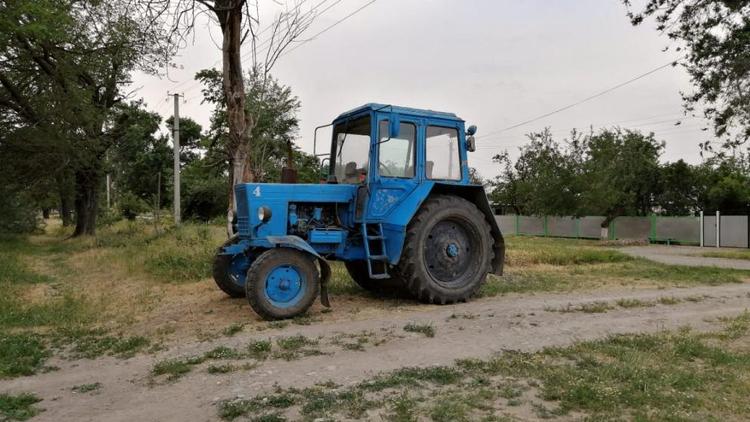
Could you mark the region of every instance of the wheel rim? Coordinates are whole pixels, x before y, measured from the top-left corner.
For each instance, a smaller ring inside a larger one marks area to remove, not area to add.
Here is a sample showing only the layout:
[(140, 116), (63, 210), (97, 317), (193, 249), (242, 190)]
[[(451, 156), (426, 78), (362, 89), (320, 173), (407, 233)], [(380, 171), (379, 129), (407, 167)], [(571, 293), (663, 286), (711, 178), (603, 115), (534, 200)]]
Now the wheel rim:
[(292, 307), (300, 301), (304, 295), (307, 284), (304, 277), (299, 269), (291, 265), (280, 265), (271, 270), (266, 277), (266, 282), (265, 293), (268, 300), (275, 306), (282, 308)]
[(449, 287), (459, 287), (469, 280), (464, 276), (476, 270), (474, 263), (478, 255), (477, 244), (472, 228), (464, 221), (456, 219), (447, 219), (439, 222), (430, 229), (425, 239), (424, 258), (428, 273), (440, 284)]
[(232, 281), (236, 284), (244, 287), (246, 280), (247, 272), (250, 266), (250, 261), (245, 255), (240, 254), (232, 257), (229, 268), (229, 276)]

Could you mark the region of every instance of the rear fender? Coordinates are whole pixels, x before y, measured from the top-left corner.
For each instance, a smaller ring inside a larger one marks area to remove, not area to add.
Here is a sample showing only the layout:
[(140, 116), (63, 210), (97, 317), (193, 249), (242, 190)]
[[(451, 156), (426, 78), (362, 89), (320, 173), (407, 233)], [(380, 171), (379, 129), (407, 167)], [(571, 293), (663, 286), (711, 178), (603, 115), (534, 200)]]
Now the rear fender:
[(324, 258), (320, 256), (316, 250), (308, 243), (300, 237), (292, 235), (288, 235), (284, 236), (267, 236), (265, 239), (274, 247), (282, 247), (293, 248), (309, 254), (316, 258), (320, 266), (321, 278), (321, 303), (323, 306), (330, 307), (327, 288), (328, 282), (330, 281), (331, 271), (330, 266)]

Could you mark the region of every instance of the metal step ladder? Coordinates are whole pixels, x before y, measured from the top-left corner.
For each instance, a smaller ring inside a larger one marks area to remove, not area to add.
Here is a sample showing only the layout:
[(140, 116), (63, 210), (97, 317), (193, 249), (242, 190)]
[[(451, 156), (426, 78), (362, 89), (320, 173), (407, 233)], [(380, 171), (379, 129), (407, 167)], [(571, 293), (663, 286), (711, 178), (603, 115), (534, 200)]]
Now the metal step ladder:
[(361, 227), (365, 252), (367, 260), (368, 274), (371, 279), (386, 279), (391, 277), (387, 271), (387, 263), (388, 259), (386, 249), (386, 243), (381, 223), (370, 223), (362, 222)]

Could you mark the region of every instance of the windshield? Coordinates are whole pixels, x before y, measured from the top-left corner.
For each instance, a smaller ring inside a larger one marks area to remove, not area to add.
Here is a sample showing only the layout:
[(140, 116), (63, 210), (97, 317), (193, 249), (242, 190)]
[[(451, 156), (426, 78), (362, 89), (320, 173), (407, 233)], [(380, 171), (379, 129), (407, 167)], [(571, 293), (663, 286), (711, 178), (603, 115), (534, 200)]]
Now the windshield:
[(337, 124), (334, 128), (333, 135), (332, 155), (333, 159), (333, 173), (338, 183), (357, 184), (364, 182), (367, 175), (369, 160), (370, 138), (371, 131), (370, 128), (371, 123), (369, 115), (368, 116)]

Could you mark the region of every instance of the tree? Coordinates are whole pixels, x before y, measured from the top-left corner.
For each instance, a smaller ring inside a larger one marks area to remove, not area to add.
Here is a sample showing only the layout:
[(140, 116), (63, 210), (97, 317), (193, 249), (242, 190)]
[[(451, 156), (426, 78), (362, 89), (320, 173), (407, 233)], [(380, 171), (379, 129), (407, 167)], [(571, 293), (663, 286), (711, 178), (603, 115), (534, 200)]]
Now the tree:
[(699, 198), (701, 186), (697, 169), (696, 169), (681, 159), (676, 162), (663, 164), (660, 169), (659, 185), (655, 199), (655, 203), (659, 206), (661, 213), (672, 216), (691, 215), (700, 208)]
[[(168, 143), (168, 139), (158, 134), (161, 118), (158, 114), (146, 110), (141, 102), (133, 102), (129, 104), (119, 106), (109, 135), (114, 146), (109, 160), (112, 164), (113, 181), (118, 190), (118, 198), (124, 198), (127, 193), (142, 201), (153, 205), (156, 197), (160, 199), (159, 207), (171, 202), (167, 192), (167, 181), (171, 179), (172, 171), (172, 148)], [(128, 203), (136, 203), (135, 199), (128, 197)]]
[(582, 184), (586, 187), (581, 192), (580, 215), (602, 215), (606, 217), (601, 226), (604, 230), (613, 219), (621, 215), (646, 215), (650, 213), (654, 204), (653, 197), (658, 185), (659, 169), (659, 157), (665, 145), (654, 138), (653, 134), (645, 135), (637, 131), (611, 129), (589, 136), (586, 142), (587, 158), (583, 164)]
[[(135, 70), (154, 72), (170, 55), (161, 26), (155, 24), (151, 9), (135, 1), (106, 2), (91, 0), (19, 0), (11, 2), (0, 2), (0, 104), (4, 122), (14, 127), (47, 134), (42, 138), (37, 135), (25, 137), (43, 144), (26, 158), (33, 161), (49, 151), (62, 151), (65, 160), (58, 161), (65, 173), (70, 175), (74, 183), (76, 227), (73, 236), (95, 234), (99, 189), (102, 181), (104, 157), (112, 142), (105, 132), (113, 107), (125, 97), (120, 88), (129, 81), (129, 74)], [(30, 175), (34, 179), (44, 176)]]
[(653, 210), (659, 186), (660, 169), (658, 159), (664, 144), (655, 140), (652, 134), (644, 135), (636, 131), (609, 129), (583, 136), (575, 130), (564, 143), (556, 142), (547, 128), (544, 132), (528, 134), (530, 142), (522, 148), (519, 157), (514, 164), (507, 153), (496, 155), (494, 160), (504, 167), (494, 182), (491, 198), (497, 206), (511, 208), (518, 214), (553, 215), (602, 215), (606, 217), (601, 227), (606, 228), (611, 220), (621, 215), (645, 215)]
[[(675, 51), (686, 49), (685, 66), (694, 84), (694, 93), (683, 94), (687, 111), (692, 112), (697, 105), (705, 104), (704, 115), (712, 121), (717, 138), (725, 137), (725, 149), (733, 151), (750, 137), (750, 0), (648, 0), (644, 8), (638, 11), (632, 11), (631, 0), (622, 0), (628, 8), (628, 15), (634, 26), (643, 23), (647, 17), (655, 17), (658, 29), (676, 43)], [(710, 143), (705, 143), (705, 147), (710, 148)]]
[[(249, 152), (255, 157), (250, 166), (257, 182), (280, 181), (280, 170), (288, 161), (289, 150), (292, 150), (293, 166), (300, 169), (299, 180), (303, 182), (316, 182), (320, 179), (317, 159), (311, 160), (292, 143), (298, 132), (299, 119), (295, 116), (300, 107), (299, 99), (292, 94), (291, 88), (282, 84), (270, 75), (262, 79), (258, 74), (250, 73), (246, 82), (247, 90), (246, 107), (252, 110), (257, 119), (251, 133), (251, 137), (254, 141)], [(211, 125), (207, 136), (210, 141), (211, 148), (225, 151), (229, 164), (234, 159), (230, 146), (227, 113), (224, 103), (220, 75), (216, 69), (209, 69), (199, 72), (195, 77), (204, 84), (203, 92), (204, 100), (216, 104), (211, 120)], [(230, 191), (234, 183), (230, 176), (229, 183)]]
[(708, 212), (719, 211), (725, 214), (750, 214), (750, 156), (741, 154), (736, 157), (721, 159), (717, 157), (708, 160), (698, 168), (699, 192), (699, 201), (701, 209)]
[[(256, 180), (252, 165), (252, 133), (260, 118), (256, 109), (246, 107), (245, 75), (242, 70), (243, 58), (241, 54), (241, 45), (248, 39), (250, 44), (251, 75), (265, 85), (267, 77), (278, 59), (290, 44), (300, 37), (312, 22), (316, 14), (313, 10), (305, 13), (301, 12), (300, 4), (279, 14), (269, 28), (271, 32), (265, 41), (261, 41), (259, 1), (251, 2), (246, 0), (149, 0), (145, 3), (158, 10), (172, 9), (177, 11), (172, 24), (172, 31), (182, 39), (193, 30), (196, 16), (201, 14), (201, 9), (208, 11), (209, 15), (220, 28), (222, 33), (222, 85), (223, 101), (226, 105), (227, 135), (227, 150), (231, 157), (231, 167), (230, 178), (232, 185)], [(232, 221), (236, 206), (232, 190), (229, 191), (227, 235), (232, 235)]]
[(569, 215), (577, 213), (579, 189), (577, 178), (576, 157), (580, 152), (578, 132), (573, 133), (570, 141), (565, 146), (555, 142), (548, 128), (543, 131), (527, 135), (530, 142), (521, 148), (521, 153), (516, 163), (512, 164), (507, 153), (496, 155), (493, 160), (504, 166), (503, 172), (495, 179), (493, 198), (501, 204), (512, 208), (518, 213), (541, 215)]

